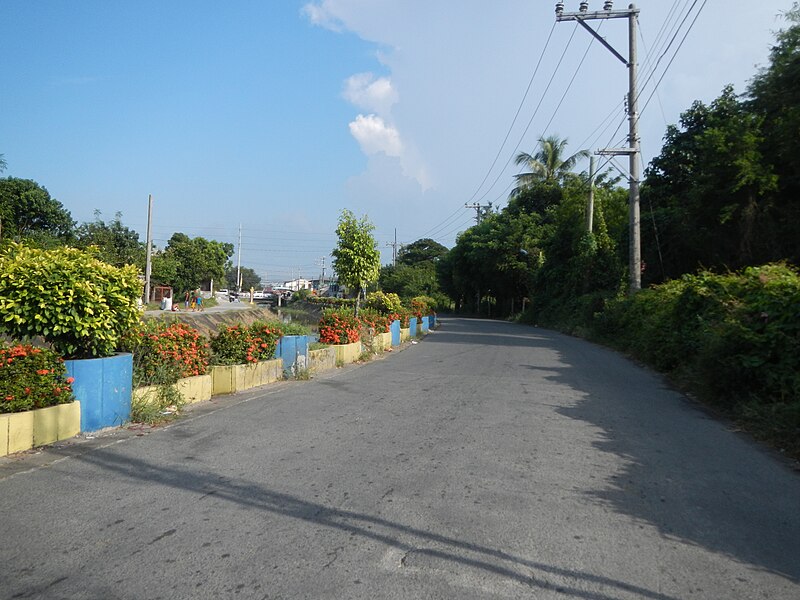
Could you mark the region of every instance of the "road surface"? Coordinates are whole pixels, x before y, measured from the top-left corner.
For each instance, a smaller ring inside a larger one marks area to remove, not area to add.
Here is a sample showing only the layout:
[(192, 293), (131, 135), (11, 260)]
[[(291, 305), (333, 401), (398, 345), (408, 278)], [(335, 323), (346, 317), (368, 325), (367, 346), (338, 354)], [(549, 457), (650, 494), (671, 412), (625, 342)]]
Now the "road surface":
[(124, 432), (22, 458), (0, 459), (0, 598), (94, 599), (303, 598), (347, 598), (726, 599), (800, 599), (800, 478), (790, 465), (702, 411), (651, 374), (608, 350), (545, 330), (482, 320), (445, 319), (443, 327), (417, 344), (363, 366), (338, 370), (306, 382), (287, 382), (197, 406), (183, 421), (142, 436)]

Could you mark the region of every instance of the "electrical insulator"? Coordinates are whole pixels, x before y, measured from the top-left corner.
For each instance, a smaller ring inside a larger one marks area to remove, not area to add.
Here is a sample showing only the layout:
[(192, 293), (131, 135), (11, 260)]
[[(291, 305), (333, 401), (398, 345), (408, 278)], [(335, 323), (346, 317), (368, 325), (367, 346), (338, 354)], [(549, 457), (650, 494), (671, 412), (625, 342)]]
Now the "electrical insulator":
[(563, 13), (564, 7), (564, 3), (562, 2), (557, 2), (555, 6), (555, 9), (556, 15), (560, 15)]
[(606, 0), (604, 6), (604, 10), (609, 11), (611, 11), (613, 8), (613, 1), (611, 0)]
[(579, 10), (581, 12), (586, 12), (588, 9), (588, 1), (583, 1), (580, 3)]

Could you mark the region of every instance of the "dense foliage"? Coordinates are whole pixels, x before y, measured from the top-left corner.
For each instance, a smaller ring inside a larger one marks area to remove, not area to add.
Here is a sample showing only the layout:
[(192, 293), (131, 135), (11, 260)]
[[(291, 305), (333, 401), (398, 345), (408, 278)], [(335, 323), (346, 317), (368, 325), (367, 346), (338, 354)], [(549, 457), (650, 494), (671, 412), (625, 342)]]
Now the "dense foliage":
[(116, 350), (120, 338), (139, 321), (137, 299), (142, 295), (137, 268), (130, 266), (117, 268), (101, 261), (89, 253), (77, 249), (65, 247), (48, 250), (37, 249), (18, 244), (9, 244), (0, 253), (0, 331), (18, 341), (40, 336), (64, 357), (106, 357)]
[(226, 365), (252, 363), (272, 359), (275, 354), (277, 343), (283, 333), (279, 323), (269, 322), (256, 322), (249, 326), (241, 324), (227, 327), (219, 331), (216, 335), (212, 336), (210, 345), (213, 352), (212, 360), (215, 364)]
[(209, 361), (208, 341), (194, 328), (182, 322), (166, 322), (154, 319), (148, 319), (142, 321), (123, 338), (120, 348), (133, 354), (134, 371), (133, 378), (134, 387), (154, 385), (172, 384), (181, 378), (205, 374)]
[(705, 271), (673, 280), (611, 303), (597, 323), (596, 331), (609, 343), (633, 354), (662, 371), (668, 372), (700, 394), (708, 401), (738, 416), (770, 421), (771, 435), (796, 453), (800, 452), (800, 301), (800, 275), (796, 269), (782, 263), (748, 268), (739, 273), (715, 274)]
[(0, 346), (0, 413), (14, 413), (71, 402), (75, 399), (71, 389), (73, 378), (67, 377), (64, 362), (53, 350), (34, 347), (27, 344), (17, 344), (9, 346), (5, 345)]
[(360, 331), (361, 323), (352, 311), (338, 309), (326, 309), (319, 323), (319, 342), (325, 344), (347, 344), (360, 341)]

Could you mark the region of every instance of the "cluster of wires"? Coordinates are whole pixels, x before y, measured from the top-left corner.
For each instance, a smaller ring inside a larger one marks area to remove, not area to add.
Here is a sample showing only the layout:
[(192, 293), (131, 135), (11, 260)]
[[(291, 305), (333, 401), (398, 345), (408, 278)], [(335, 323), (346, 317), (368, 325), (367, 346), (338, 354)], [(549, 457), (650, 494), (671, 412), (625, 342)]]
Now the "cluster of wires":
[[(639, 28), (646, 56), (639, 67), (639, 85), (637, 100), (645, 99), (638, 112), (639, 120), (654, 98), (658, 99), (658, 89), (678, 54), (706, 4), (708, 0), (674, 0), (652, 44), (648, 47)], [(511, 135), (522, 113), (553, 37), (554, 22), (518, 107), (497, 152), (485, 174), (465, 205), (473, 202), (478, 204), (491, 198), (490, 203), (495, 204), (504, 200), (515, 183), (513, 179), (498, 194), (499, 184), (518, 151), (551, 88), (556, 75), (561, 69), (578, 27), (577, 23), (569, 36), (529, 119), (515, 145), (509, 151)], [(616, 125), (605, 147), (625, 145), (627, 134), (619, 138), (620, 131), (628, 117), (625, 113), (625, 101), (619, 101), (577, 148), (598, 147), (598, 143), (608, 135), (608, 131)], [(462, 231), (472, 222), (473, 216), (465, 217), (464, 207), (460, 206), (442, 221), (427, 231), (422, 237), (430, 237), (438, 241), (449, 241), (455, 233)], [(594, 41), (592, 37), (559, 100), (543, 131), (547, 131), (556, 117), (574, 82)], [(627, 178), (631, 175), (616, 162), (613, 156), (608, 156), (600, 163), (598, 173), (611, 164)], [(507, 158), (503, 164), (501, 158), (504, 154)]]

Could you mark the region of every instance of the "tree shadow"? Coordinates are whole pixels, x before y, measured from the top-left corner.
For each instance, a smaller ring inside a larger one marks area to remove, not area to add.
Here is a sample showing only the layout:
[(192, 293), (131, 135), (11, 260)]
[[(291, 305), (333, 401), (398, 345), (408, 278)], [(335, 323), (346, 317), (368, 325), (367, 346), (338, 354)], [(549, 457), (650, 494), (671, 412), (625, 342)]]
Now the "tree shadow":
[(572, 404), (553, 406), (557, 413), (590, 424), (602, 433), (592, 445), (600, 451), (620, 457), (623, 468), (597, 489), (584, 492), (592, 501), (657, 528), (661, 535), (716, 552), (798, 583), (800, 575), (800, 479), (789, 467), (755, 442), (731, 430), (727, 424), (712, 417), (668, 385), (658, 376), (611, 350), (556, 332), (507, 323), (449, 320), (432, 341), (439, 343), (456, 343), (545, 348), (557, 357), (554, 364), (518, 364), (520, 369), (534, 370), (538, 377), (575, 390), (580, 399)]
[[(623, 592), (654, 600), (677, 600), (671, 596), (610, 578), (529, 560), (489, 546), (468, 542), (452, 537), (421, 529), (369, 514), (336, 508), (270, 489), (251, 481), (223, 478), (212, 472), (151, 463), (140, 458), (129, 457), (104, 448), (73, 458), (121, 476), (148, 484), (173, 488), (198, 494), (200, 498), (211, 496), (218, 500), (338, 530), (382, 543), (403, 553), (401, 565), (405, 566), (407, 558), (413, 554), (416, 563), (420, 557), (433, 559), (495, 575), (530, 588), (555, 591), (569, 597), (591, 600), (614, 600)], [(569, 583), (553, 583), (551, 575)], [(588, 585), (601, 591), (587, 590)]]

